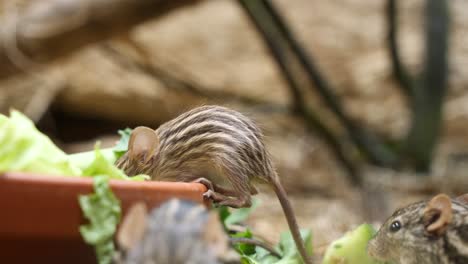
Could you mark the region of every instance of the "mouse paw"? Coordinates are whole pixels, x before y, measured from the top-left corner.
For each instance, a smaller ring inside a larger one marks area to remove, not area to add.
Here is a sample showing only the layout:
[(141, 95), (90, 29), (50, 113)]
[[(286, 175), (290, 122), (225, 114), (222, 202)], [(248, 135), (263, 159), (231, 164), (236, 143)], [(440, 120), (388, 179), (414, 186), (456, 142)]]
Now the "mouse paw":
[(193, 181), (195, 183), (200, 183), (204, 185), (208, 190), (215, 191), (214, 186), (211, 182), (211, 181), (205, 178), (199, 178)]
[(204, 198), (207, 199), (212, 199), (214, 195), (214, 191), (210, 189), (211, 190), (206, 191), (203, 195)]

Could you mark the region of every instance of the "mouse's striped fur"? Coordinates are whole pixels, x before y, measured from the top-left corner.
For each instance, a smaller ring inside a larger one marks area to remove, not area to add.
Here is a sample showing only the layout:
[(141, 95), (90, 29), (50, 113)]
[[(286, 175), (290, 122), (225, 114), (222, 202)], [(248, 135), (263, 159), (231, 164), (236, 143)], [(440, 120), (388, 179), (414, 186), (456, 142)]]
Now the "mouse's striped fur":
[(299, 233), (299, 229), (291, 206), (277, 175), (270, 156), (265, 147), (262, 133), (260, 129), (251, 119), (240, 113), (229, 108), (218, 106), (202, 106), (186, 112), (162, 125), (154, 132), (148, 128), (140, 127), (135, 129), (132, 133), (129, 144), (129, 151), (117, 161), (117, 166), (125, 171), (128, 175), (147, 174), (151, 176), (153, 180), (190, 182), (200, 178), (206, 178), (214, 187), (204, 195), (218, 204), (237, 208), (251, 206), (251, 195), (256, 194), (255, 182), (269, 184), (275, 191), (283, 208), (296, 244), (303, 258), (309, 263), (305, 247)]
[[(141, 174), (149, 174), (153, 180), (167, 181), (191, 181), (203, 177), (208, 179), (222, 187), (234, 189), (240, 193), (256, 194), (255, 181), (268, 182), (277, 175), (273, 167), (269, 154), (264, 146), (262, 132), (253, 121), (236, 111), (220, 106), (202, 106), (186, 112), (162, 125), (156, 130), (159, 140), (158, 149), (151, 158), (151, 162), (144, 164), (129, 160), (130, 153), (126, 153), (116, 165), (130, 175)], [(242, 197), (244, 203), (240, 207), (251, 205), (250, 195), (247, 197)]]

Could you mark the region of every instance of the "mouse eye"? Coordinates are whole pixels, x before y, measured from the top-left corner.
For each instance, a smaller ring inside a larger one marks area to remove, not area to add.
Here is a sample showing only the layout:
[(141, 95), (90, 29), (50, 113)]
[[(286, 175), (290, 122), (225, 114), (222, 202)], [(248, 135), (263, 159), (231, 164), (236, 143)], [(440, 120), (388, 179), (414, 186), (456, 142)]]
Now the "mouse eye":
[(400, 221), (396, 220), (392, 222), (390, 226), (390, 231), (394, 233), (395, 232), (399, 231), (401, 229), (402, 225)]

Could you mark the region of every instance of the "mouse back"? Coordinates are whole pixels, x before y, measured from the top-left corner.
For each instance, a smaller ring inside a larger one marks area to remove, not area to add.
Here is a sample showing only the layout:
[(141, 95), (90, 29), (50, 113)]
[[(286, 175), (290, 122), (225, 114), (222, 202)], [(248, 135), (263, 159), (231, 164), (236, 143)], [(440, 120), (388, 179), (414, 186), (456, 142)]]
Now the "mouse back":
[(272, 176), (274, 171), (269, 153), (266, 150), (262, 133), (259, 127), (248, 117), (234, 110), (224, 107), (213, 105), (209, 105), (195, 108), (160, 126), (156, 131), (160, 140), (158, 159), (158, 169), (154, 174), (159, 179), (174, 172), (188, 172), (196, 177), (204, 177), (208, 174), (221, 174), (239, 178), (244, 181), (248, 181), (253, 177), (267, 181)]

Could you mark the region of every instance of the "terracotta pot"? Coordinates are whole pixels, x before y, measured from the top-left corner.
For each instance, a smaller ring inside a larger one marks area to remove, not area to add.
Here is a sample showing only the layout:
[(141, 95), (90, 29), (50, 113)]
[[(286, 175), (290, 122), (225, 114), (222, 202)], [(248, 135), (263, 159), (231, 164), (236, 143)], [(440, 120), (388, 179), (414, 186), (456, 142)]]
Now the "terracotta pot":
[[(86, 222), (82, 215), (78, 202), (78, 195), (93, 193), (93, 184), (91, 178), (64, 177), (56, 176), (35, 175), (20, 173), (7, 173), (0, 176), (0, 263), (96, 263), (93, 249), (84, 243), (78, 231), (80, 225)], [(194, 183), (159, 182), (132, 182), (120, 180), (110, 180), (110, 186), (115, 194), (121, 201), (124, 216), (127, 208), (137, 201), (144, 201), (150, 209), (155, 207), (170, 198), (176, 197), (204, 203), (202, 194), (206, 191), (205, 185)]]

